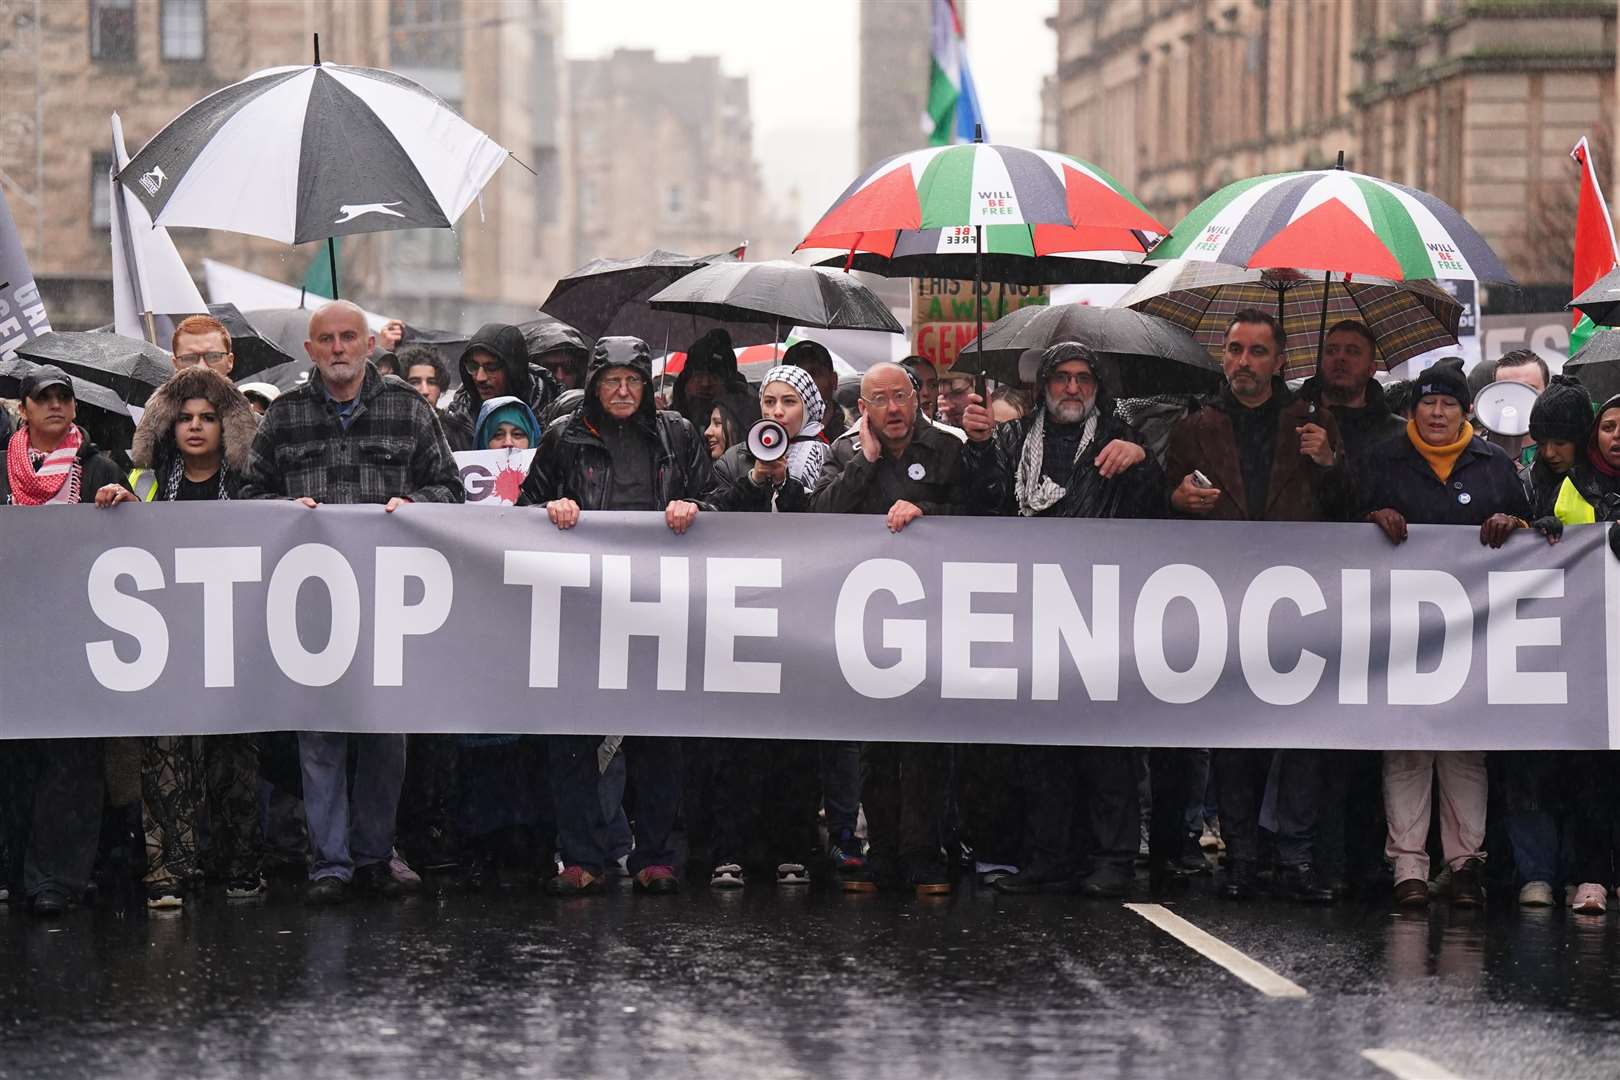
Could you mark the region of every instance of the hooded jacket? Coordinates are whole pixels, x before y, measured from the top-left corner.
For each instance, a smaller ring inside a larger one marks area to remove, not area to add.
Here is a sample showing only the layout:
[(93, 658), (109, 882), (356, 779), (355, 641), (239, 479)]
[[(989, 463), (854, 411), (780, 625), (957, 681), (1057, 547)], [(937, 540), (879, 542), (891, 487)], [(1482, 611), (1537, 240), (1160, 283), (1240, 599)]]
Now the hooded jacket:
[(225, 489), (232, 499), (238, 496), (252, 443), (258, 427), (258, 416), (245, 396), (224, 377), (200, 365), (179, 370), (150, 396), (136, 430), (130, 456), (135, 469), (130, 476), (131, 486), (142, 501), (161, 501), (167, 498), (167, 479), (180, 454), (173, 432), (185, 401), (198, 397), (209, 400), (220, 420)]
[[(1218, 394), (1173, 427), (1166, 455), (1165, 482), (1171, 492), (1194, 470), (1201, 470), (1221, 493), (1207, 520), (1328, 521), (1346, 520), (1355, 510), (1354, 492), (1333, 415), (1292, 394), (1280, 379), (1273, 379), (1272, 398), (1260, 409), (1272, 418), (1268, 435), (1272, 457), (1263, 495), (1256, 491), (1256, 501), (1264, 510), (1258, 515), (1251, 515), (1244, 456), (1234, 418), (1243, 407), (1224, 382)], [(1336, 455), (1332, 467), (1321, 468), (1300, 452), (1297, 428), (1310, 421), (1324, 428)]]
[[(751, 393), (748, 382), (740, 373), (730, 337), (724, 330), (716, 329), (705, 334), (689, 347), (685, 364), (677, 377), (671, 393), (670, 408), (700, 428), (706, 425), (708, 408), (713, 402), (688, 397), (687, 387), (692, 375), (700, 371), (712, 372), (718, 377), (722, 388), (719, 396)], [(694, 413), (702, 413), (701, 421)]]
[(505, 394), (516, 397), (525, 402), (535, 416), (543, 415), (548, 405), (558, 396), (560, 389), (552, 373), (540, 365), (530, 363), (528, 346), (521, 330), (515, 326), (497, 323), (483, 325), (469, 340), (457, 362), (463, 379), (444, 412), (444, 425), (452, 450), (482, 449), (474, 441), (476, 419), (481, 404), (475, 384), (465, 373), (465, 365), (473, 352), (482, 351), (498, 358), (506, 371)]
[(570, 498), (584, 510), (625, 509), (611, 505), (616, 461), (602, 433), (613, 422), (604, 411), (597, 394), (598, 381), (612, 368), (628, 368), (642, 377), (643, 391), (638, 411), (624, 424), (637, 426), (651, 449), (652, 490), (657, 510), (676, 500), (687, 500), (709, 509), (705, 496), (712, 483), (712, 466), (707, 444), (684, 416), (655, 408), (651, 379), (651, 353), (645, 342), (633, 337), (605, 337), (594, 344), (582, 406), (574, 413), (550, 426), (544, 434), (522, 490), (531, 504), (541, 505), (558, 498)]
[[(1142, 462), (1113, 479), (1104, 479), (1096, 468), (1096, 457), (1105, 446), (1118, 439), (1142, 445), (1143, 439), (1116, 415), (1114, 400), (1099, 377), (1094, 405), (1098, 421), (1092, 438), (1078, 458), (1059, 462), (1049, 456), (1054, 425), (1048, 413), (1042, 422), (1046, 446), (1040, 471), (1066, 490), (1064, 495), (1055, 503), (1033, 516), (1047, 517), (1126, 518), (1157, 518), (1165, 516), (1167, 507), (1163, 472), (1151, 454)], [(1044, 397), (1027, 417), (998, 425), (996, 439), (1011, 471), (1003, 513), (1012, 517), (1020, 514), (1017, 495), (1018, 471), (1037, 417), (1047, 413)], [(1034, 384), (1043, 388), (1056, 365), (1074, 359), (1092, 360), (1079, 346), (1058, 345), (1044, 351)], [(1079, 429), (1081, 424), (1064, 426)]]

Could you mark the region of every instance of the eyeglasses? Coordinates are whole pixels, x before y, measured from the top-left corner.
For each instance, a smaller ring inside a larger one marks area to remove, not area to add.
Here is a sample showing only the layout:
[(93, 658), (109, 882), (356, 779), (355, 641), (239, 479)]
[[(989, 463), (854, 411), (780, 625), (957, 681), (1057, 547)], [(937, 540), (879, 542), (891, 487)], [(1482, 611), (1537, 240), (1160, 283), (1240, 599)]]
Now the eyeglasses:
[(194, 353), (182, 355), (176, 354), (173, 359), (180, 364), (197, 363), (211, 365), (222, 361), (232, 353), (226, 351), (210, 351), (201, 353)]
[(877, 409), (883, 409), (888, 407), (892, 404), (896, 406), (904, 406), (916, 398), (915, 391), (908, 389), (895, 391), (891, 394), (880, 392), (868, 397), (864, 396), (860, 399), (870, 408)]
[(603, 377), (598, 384), (612, 393), (622, 389), (631, 390), (638, 389), (644, 385), (644, 380), (639, 376), (633, 375), (618, 377)]
[(495, 375), (505, 372), (505, 364), (501, 361), (497, 360), (487, 364), (481, 364), (474, 362), (470, 362), (464, 366), (464, 373), (469, 376), (481, 371), (487, 375)]
[(1073, 385), (1079, 388), (1095, 387), (1097, 380), (1093, 374), (1082, 372), (1061, 372), (1055, 371), (1048, 376), (1048, 384), (1055, 387), (1065, 387)]

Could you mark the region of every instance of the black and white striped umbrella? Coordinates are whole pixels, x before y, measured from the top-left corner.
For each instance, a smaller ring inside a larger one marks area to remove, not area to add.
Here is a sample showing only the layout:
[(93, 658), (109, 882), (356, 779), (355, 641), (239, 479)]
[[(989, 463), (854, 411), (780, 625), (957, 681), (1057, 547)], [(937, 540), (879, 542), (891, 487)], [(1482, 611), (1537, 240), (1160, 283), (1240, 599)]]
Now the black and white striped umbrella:
[(146, 207), (155, 225), (200, 227), (245, 233), (293, 244), (357, 233), (418, 228), (446, 228), (460, 218), (509, 153), (421, 85), (389, 71), (317, 63), (313, 65), (267, 69), (214, 93), (187, 109), (149, 141), (117, 176)]

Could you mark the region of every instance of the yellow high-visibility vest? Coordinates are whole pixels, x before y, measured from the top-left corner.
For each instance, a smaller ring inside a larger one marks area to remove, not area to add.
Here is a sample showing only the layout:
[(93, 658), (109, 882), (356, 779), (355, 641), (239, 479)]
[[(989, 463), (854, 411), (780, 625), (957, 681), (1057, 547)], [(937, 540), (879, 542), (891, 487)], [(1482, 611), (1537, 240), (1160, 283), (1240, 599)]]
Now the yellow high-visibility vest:
[(160, 485), (153, 470), (137, 468), (131, 471), (128, 476), (129, 483), (137, 498), (144, 502), (154, 501)]
[(1554, 507), (1554, 514), (1564, 525), (1591, 524), (1596, 522), (1594, 507), (1583, 497), (1571, 478), (1567, 477), (1562, 482)]

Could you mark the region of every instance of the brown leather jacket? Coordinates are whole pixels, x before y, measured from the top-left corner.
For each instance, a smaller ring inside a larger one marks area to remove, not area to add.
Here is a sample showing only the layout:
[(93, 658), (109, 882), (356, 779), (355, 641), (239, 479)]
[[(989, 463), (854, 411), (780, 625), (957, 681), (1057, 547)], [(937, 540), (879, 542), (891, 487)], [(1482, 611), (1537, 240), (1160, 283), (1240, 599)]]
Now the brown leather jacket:
[[(1329, 410), (1317, 409), (1312, 417), (1310, 403), (1289, 393), (1279, 382), (1274, 391), (1281, 398), (1264, 514), (1258, 521), (1346, 521), (1355, 510), (1353, 490), (1337, 425)], [(1201, 470), (1221, 493), (1212, 511), (1203, 517), (1210, 520), (1251, 520), (1233, 423), (1227, 410), (1236, 403), (1224, 385), (1221, 393), (1175, 425), (1170, 435), (1166, 460), (1166, 479), (1171, 492), (1195, 469)], [(1297, 427), (1311, 421), (1326, 430), (1336, 458), (1332, 467), (1322, 468), (1300, 453)]]

